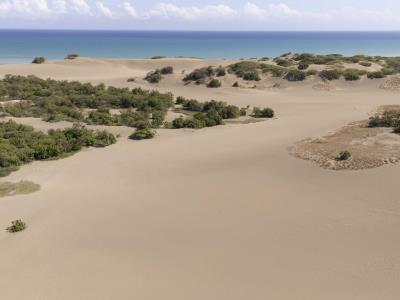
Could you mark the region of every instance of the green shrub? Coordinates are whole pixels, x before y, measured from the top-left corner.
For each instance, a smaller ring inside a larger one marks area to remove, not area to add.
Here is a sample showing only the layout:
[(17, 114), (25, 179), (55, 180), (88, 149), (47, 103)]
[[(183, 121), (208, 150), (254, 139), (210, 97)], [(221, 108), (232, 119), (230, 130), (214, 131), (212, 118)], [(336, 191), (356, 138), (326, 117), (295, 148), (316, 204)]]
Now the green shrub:
[(343, 75), (346, 81), (355, 81), (360, 79), (360, 71), (356, 69), (346, 69), (343, 73)]
[(161, 74), (165, 75), (169, 74), (173, 74), (173, 67), (171, 66), (165, 66), (167, 67), (163, 67), (160, 71)]
[(331, 69), (329, 70), (322, 70), (319, 74), (320, 78), (331, 81), (334, 80), (338, 80), (342, 76), (342, 72), (340, 70), (336, 69)]
[(372, 117), (370, 117), (369, 122), (369, 127), (398, 127), (400, 124), (400, 111), (392, 110), (387, 110), (389, 111), (385, 111), (381, 114), (376, 115)]
[(287, 69), (285, 68), (273, 65), (266, 64), (262, 64), (262, 69), (263, 73), (269, 73), (274, 77), (282, 77), (287, 71)]
[(381, 71), (377, 71), (375, 72), (369, 72), (367, 73), (367, 77), (370, 79), (380, 79), (385, 77), (385, 74)]
[(250, 71), (243, 74), (243, 80), (250, 81), (260, 81), (261, 79), (257, 70), (253, 70), (255, 71)]
[(214, 70), (212, 66), (208, 66), (210, 67), (206, 67), (198, 69), (195, 70), (184, 77), (183, 81), (195, 81), (200, 82), (201, 80), (205, 80), (205, 79), (214, 75)]
[(16, 220), (11, 222), (12, 225), (6, 228), (7, 231), (11, 233), (19, 232), (20, 231), (24, 231), (22, 230), (26, 229), (26, 223), (24, 222), (20, 219)]
[(261, 109), (257, 107), (254, 107), (253, 110), (252, 117), (257, 118), (273, 118), (274, 116), (274, 111), (272, 109), (268, 108)]
[(166, 58), (166, 56), (158, 55), (151, 57), (151, 59), (161, 59)]
[(157, 70), (149, 72), (144, 79), (150, 83), (158, 83), (162, 80), (161, 71), (157, 69)]
[(307, 76), (314, 76), (318, 74), (318, 71), (317, 71), (313, 69), (309, 69), (311, 70), (307, 70), (306, 73)]
[(127, 82), (135, 82), (135, 78), (129, 78), (128, 77)]
[(239, 87), (239, 83), (237, 81), (231, 86), (234, 87)]
[(361, 64), (359, 65), (366, 67), (371, 67), (372, 65), (372, 63), (363, 61), (358, 63)]
[(64, 58), (67, 59), (72, 60), (78, 58), (79, 56), (79, 54), (69, 54)]
[(233, 73), (238, 77), (243, 78), (245, 74), (250, 73), (254, 74), (259, 72), (257, 71), (261, 68), (261, 64), (257, 62), (253, 61), (243, 61), (231, 65), (227, 68), (229, 68), (229, 72)]
[(41, 64), (45, 62), (45, 58), (43, 57), (35, 57), (32, 62), (34, 64)]
[(145, 129), (137, 129), (133, 134), (129, 136), (129, 138), (135, 140), (152, 139), (155, 135), (155, 131), (148, 128), (143, 128)]
[(215, 70), (215, 73), (217, 77), (222, 77), (226, 75), (226, 71), (224, 67), (220, 66)]
[(221, 82), (217, 79), (213, 79), (208, 83), (207, 87), (212, 88), (217, 88), (221, 87)]
[(342, 161), (344, 161), (350, 159), (351, 155), (351, 153), (350, 152), (346, 150), (347, 151), (344, 151), (340, 152), (338, 158), (337, 156), (337, 160)]
[(305, 70), (309, 68), (309, 64), (305, 62), (301, 61), (298, 65), (298, 69), (301, 70)]
[(306, 73), (302, 71), (294, 69), (292, 69), (287, 72), (285, 76), (285, 79), (289, 81), (302, 81), (306, 79)]
[(279, 66), (284, 67), (288, 67), (294, 64), (293, 63), (293, 62), (287, 59), (277, 58), (273, 60), (275, 61), (275, 63)]

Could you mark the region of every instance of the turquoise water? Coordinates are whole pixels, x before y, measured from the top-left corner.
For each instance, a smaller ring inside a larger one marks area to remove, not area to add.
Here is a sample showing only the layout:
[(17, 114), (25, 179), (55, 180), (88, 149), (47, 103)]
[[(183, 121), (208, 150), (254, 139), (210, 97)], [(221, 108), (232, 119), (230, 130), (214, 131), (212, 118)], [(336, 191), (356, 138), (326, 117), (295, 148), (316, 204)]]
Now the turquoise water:
[(109, 58), (148, 58), (155, 55), (178, 56), (187, 56), (214, 59), (245, 58), (270, 56), (277, 56), (287, 52), (309, 52), (323, 54), (338, 53), (348, 55), (359, 54), (400, 56), (400, 32), (194, 32), (172, 31), (104, 31), (16, 30), (0, 30), (0, 63), (29, 62), (36, 56), (43, 56), (49, 59), (63, 59), (67, 53), (78, 53), (82, 56)]

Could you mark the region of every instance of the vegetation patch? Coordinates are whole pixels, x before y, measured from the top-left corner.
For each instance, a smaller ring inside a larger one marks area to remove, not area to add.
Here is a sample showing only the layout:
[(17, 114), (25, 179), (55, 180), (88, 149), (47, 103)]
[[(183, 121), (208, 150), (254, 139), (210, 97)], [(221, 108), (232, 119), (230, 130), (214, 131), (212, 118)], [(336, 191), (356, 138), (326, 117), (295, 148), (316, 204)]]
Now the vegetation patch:
[(24, 222), (20, 219), (16, 220), (11, 222), (11, 226), (7, 227), (6, 230), (11, 233), (14, 233), (25, 230), (26, 228), (27, 227), (25, 222)]
[(79, 57), (79, 54), (69, 54), (64, 58), (70, 60), (71, 60), (75, 59)]
[(197, 84), (201, 84), (205, 83), (206, 79), (210, 77), (216, 75), (212, 66), (208, 66), (210, 67), (206, 67), (198, 69), (197, 69), (186, 75), (183, 79), (183, 81), (188, 82), (193, 81), (197, 83)]
[(142, 129), (137, 129), (133, 134), (129, 136), (130, 139), (137, 140), (151, 139), (155, 136), (156, 132), (155, 131), (148, 128), (144, 128)]
[(13, 121), (9, 121), (0, 123), (0, 175), (8, 175), (10, 171), (15, 171), (18, 166), (37, 160), (57, 159), (76, 152), (80, 150), (84, 147), (104, 147), (112, 144), (116, 142), (116, 138), (112, 134), (105, 131), (92, 131), (80, 125), (75, 125), (71, 128), (60, 130), (50, 130), (47, 134), (39, 131), (35, 131), (32, 127), (18, 124)]
[(16, 183), (6, 182), (1, 182), (0, 185), (0, 197), (12, 196), (22, 194), (27, 194), (35, 192), (40, 190), (40, 185), (34, 183), (29, 181), (21, 181)]
[(42, 64), (47, 60), (43, 57), (35, 57), (32, 61), (33, 64)]

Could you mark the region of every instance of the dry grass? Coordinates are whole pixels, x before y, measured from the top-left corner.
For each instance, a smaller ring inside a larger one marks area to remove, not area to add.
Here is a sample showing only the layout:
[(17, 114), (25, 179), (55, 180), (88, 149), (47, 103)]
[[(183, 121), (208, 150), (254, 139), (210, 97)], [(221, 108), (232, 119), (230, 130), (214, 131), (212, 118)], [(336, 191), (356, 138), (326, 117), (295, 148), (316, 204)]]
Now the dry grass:
[(13, 195), (26, 194), (32, 193), (37, 191), (40, 190), (40, 185), (34, 183), (29, 181), (19, 181), (21, 182), (14, 183), (8, 182), (4, 182), (0, 183), (0, 197), (13, 196)]

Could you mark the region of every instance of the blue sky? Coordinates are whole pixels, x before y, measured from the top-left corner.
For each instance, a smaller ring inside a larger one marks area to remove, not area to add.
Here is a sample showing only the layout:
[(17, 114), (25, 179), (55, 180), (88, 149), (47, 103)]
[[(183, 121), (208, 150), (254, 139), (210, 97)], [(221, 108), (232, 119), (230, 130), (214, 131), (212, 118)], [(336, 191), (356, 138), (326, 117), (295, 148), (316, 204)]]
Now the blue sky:
[(126, 29), (201, 30), (400, 30), (400, 0), (304, 0), (300, 1), (290, 0), (262, 0), (240, 1), (208, 0), (198, 1), (168, 0), (162, 1), (150, 0), (5, 0), (0, 0), (0, 28), (78, 29)]

